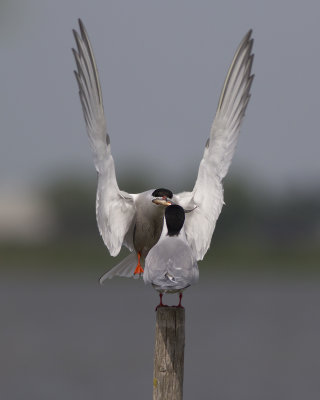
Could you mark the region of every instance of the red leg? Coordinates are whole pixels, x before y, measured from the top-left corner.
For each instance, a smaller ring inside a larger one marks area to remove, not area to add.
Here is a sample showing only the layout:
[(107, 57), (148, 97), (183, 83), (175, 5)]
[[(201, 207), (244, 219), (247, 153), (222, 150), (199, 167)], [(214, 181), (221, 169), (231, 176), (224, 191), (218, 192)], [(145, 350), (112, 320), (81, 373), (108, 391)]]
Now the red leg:
[(159, 304), (155, 309), (156, 312), (158, 308), (161, 307), (167, 307), (169, 306), (165, 305), (162, 303), (163, 293), (159, 293), (160, 298), (160, 302)]
[(175, 307), (180, 308), (184, 308), (181, 303), (182, 299), (182, 292), (180, 292), (179, 295), (179, 304)]
[(141, 255), (139, 251), (138, 253), (138, 263), (136, 268), (134, 272), (134, 275), (138, 274), (142, 274), (144, 271), (140, 263), (140, 261)]

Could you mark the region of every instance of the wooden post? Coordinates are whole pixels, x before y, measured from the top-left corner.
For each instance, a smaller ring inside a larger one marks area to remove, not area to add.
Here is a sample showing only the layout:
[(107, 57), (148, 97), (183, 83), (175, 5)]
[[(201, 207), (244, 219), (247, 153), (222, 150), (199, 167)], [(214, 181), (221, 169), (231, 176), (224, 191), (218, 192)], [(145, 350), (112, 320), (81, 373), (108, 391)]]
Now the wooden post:
[(182, 400), (183, 396), (184, 351), (185, 341), (185, 312), (184, 308), (170, 307), (158, 307), (156, 314), (155, 349), (154, 360), (153, 391), (153, 400)]

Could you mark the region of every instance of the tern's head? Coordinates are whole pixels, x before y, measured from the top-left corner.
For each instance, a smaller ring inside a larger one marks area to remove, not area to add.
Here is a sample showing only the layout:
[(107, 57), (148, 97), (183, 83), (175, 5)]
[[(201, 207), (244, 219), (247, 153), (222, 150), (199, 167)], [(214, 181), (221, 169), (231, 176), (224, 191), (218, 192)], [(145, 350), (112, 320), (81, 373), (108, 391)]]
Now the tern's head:
[(157, 205), (165, 206), (166, 207), (172, 204), (173, 204), (172, 200), (173, 195), (172, 191), (169, 190), (164, 188), (160, 188), (155, 190), (154, 190), (152, 194), (153, 199), (152, 202)]
[(185, 218), (185, 212), (183, 208), (181, 206), (177, 205), (171, 205), (166, 208), (165, 213), (165, 218), (168, 231), (168, 236), (177, 236), (180, 232), (184, 224)]

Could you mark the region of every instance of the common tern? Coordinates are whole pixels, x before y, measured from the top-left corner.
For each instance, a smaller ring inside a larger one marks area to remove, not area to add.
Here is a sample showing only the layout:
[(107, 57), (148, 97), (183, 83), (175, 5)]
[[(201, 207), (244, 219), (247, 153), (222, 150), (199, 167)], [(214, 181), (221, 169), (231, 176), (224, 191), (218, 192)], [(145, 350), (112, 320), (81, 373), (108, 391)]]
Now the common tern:
[(73, 30), (77, 48), (73, 50), (77, 68), (74, 72), (78, 83), (80, 99), (90, 143), (93, 153), (95, 167), (98, 173), (98, 182), (96, 202), (96, 214), (99, 231), (111, 255), (116, 256), (124, 244), (132, 253), (110, 270), (100, 279), (101, 283), (105, 280), (114, 276), (132, 277), (143, 273), (143, 263), (150, 250), (158, 241), (162, 232), (164, 212), (166, 208), (172, 204), (177, 204), (189, 211), (186, 215), (184, 229), (186, 240), (196, 260), (202, 260), (209, 247), (215, 226), (223, 205), (223, 193), (222, 180), (226, 175), (234, 153), (240, 128), (250, 97), (250, 89), (254, 77), (251, 73), (253, 60), (251, 30), (243, 38), (235, 54), (224, 82), (217, 109), (199, 168), (198, 175), (193, 190), (175, 195), (168, 189), (154, 189), (138, 194), (130, 194), (119, 189), (116, 177), (114, 161), (111, 154), (110, 139), (107, 130), (100, 83), (93, 51), (83, 22), (79, 19), (80, 33)]
[(145, 284), (151, 284), (160, 294), (160, 303), (157, 308), (163, 306), (162, 299), (163, 293), (179, 293), (179, 302), (178, 307), (181, 307), (182, 291), (198, 280), (199, 272), (197, 262), (187, 240), (183, 227), (185, 219), (185, 213), (183, 208), (178, 205), (169, 205), (165, 211), (165, 221), (160, 239), (151, 249), (146, 257), (143, 277)]

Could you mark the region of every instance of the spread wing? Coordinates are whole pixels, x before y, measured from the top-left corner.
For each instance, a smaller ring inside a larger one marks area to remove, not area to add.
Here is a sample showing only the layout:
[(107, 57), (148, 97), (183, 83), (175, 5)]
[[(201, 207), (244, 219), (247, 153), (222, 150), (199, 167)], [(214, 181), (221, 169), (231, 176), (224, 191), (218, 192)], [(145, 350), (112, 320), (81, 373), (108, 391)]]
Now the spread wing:
[(227, 74), (220, 97), (215, 117), (211, 129), (210, 136), (206, 144), (203, 157), (200, 163), (197, 179), (193, 191), (180, 193), (174, 199), (186, 209), (195, 209), (186, 215), (185, 229), (188, 242), (196, 256), (197, 260), (202, 260), (210, 245), (212, 235), (223, 204), (223, 193), (222, 180), (226, 175), (234, 153), (241, 123), (250, 97), (250, 88), (254, 77), (251, 73), (253, 58), (252, 50), (253, 42), (251, 29), (245, 36), (238, 47)]
[[(73, 31), (78, 50), (72, 49), (78, 70), (74, 72), (78, 83), (79, 93), (88, 135), (94, 158), (95, 167), (98, 173), (98, 184), (96, 202), (96, 214), (99, 231), (112, 256), (116, 256), (119, 252), (133, 220), (135, 213), (134, 196), (119, 190), (116, 178), (114, 162), (111, 152), (110, 139), (107, 131), (104, 113), (102, 96), (97, 67), (91, 45), (85, 28), (81, 20), (79, 20), (80, 34), (74, 30)], [(131, 249), (131, 244), (126, 241), (126, 245)]]

